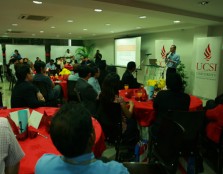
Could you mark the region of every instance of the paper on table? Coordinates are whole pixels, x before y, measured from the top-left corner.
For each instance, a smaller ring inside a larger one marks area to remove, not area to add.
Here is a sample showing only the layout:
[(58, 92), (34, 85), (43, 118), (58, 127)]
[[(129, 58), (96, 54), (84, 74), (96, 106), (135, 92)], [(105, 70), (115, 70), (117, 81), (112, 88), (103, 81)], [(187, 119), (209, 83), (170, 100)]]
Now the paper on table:
[[(18, 116), (19, 118), (18, 113), (19, 109), (18, 111), (10, 112), (9, 115), (10, 113), (10, 117), (19, 128), (19, 123)], [(27, 115), (29, 119), (30, 115), (29, 109), (21, 109), (23, 110), (27, 110)]]
[(43, 114), (34, 110), (33, 110), (30, 116), (29, 121), (29, 126), (33, 126), (34, 128), (38, 129), (40, 122), (42, 118)]

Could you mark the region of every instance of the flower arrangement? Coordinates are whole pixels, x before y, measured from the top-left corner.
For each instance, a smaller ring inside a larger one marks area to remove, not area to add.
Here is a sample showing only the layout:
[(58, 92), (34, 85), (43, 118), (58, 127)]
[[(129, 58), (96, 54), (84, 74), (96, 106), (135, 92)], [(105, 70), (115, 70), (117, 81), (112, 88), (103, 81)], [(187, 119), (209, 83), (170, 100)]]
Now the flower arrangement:
[(166, 83), (164, 79), (161, 79), (157, 80), (148, 80), (147, 82), (147, 86), (154, 86), (154, 90), (157, 91), (158, 91), (165, 87), (166, 85)]

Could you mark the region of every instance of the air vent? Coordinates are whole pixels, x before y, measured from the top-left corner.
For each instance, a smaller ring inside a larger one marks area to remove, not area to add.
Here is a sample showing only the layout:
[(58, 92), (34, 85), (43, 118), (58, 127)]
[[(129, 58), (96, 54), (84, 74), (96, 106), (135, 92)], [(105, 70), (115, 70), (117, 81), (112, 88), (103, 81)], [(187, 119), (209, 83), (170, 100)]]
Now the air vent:
[(51, 17), (47, 16), (45, 16), (33, 15), (23, 14), (18, 17), (18, 18), (22, 20), (27, 20), (42, 21), (46, 21)]

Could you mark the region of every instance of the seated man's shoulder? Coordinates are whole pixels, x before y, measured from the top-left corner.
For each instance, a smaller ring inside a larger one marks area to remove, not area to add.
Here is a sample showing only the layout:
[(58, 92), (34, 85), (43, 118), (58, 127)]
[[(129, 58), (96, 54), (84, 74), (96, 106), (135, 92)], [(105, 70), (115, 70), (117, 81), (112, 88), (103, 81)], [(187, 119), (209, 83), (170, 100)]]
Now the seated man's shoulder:
[(95, 168), (97, 169), (98, 173), (102, 173), (111, 174), (115, 173), (116, 174), (129, 174), (129, 173), (126, 167), (122, 166), (124, 165), (120, 163), (115, 161), (111, 161), (106, 163), (101, 162), (103, 161), (99, 161), (96, 163), (96, 167)]

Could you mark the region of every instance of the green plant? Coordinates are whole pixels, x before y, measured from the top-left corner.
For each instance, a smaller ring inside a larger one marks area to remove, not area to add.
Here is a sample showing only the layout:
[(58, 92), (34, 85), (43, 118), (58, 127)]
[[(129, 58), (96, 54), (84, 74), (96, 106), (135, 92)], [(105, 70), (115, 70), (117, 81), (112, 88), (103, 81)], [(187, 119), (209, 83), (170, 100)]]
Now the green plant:
[(188, 77), (185, 72), (185, 65), (182, 63), (180, 63), (177, 67), (177, 71), (180, 75), (182, 79), (183, 83), (184, 89), (187, 87), (187, 83), (186, 79), (188, 79)]
[(75, 52), (75, 54), (79, 56), (81, 58), (89, 58), (89, 55), (91, 55), (94, 47), (94, 44), (90, 44), (92, 45), (88, 45), (81, 48), (78, 48)]

